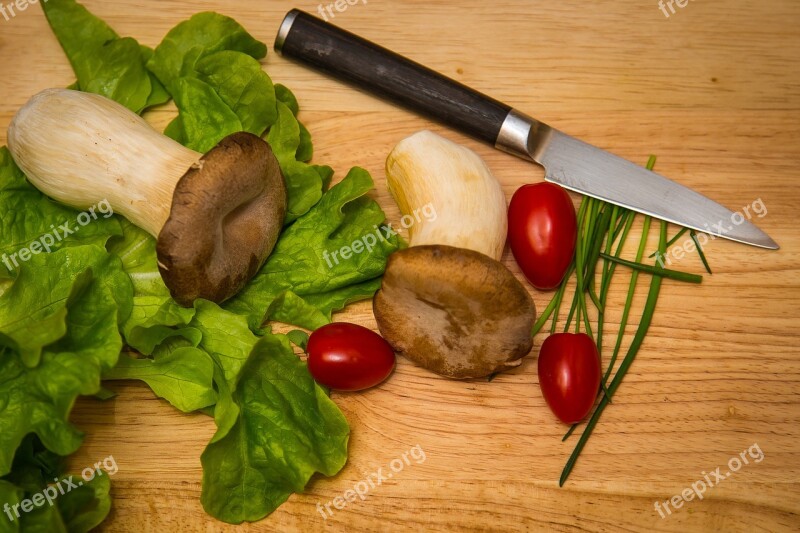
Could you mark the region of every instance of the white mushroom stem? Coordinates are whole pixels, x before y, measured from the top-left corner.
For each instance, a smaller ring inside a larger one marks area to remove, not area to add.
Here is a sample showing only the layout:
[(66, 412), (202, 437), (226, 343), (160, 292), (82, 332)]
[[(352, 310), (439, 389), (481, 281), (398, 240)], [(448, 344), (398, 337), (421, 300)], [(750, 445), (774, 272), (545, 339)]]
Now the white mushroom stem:
[(431, 203), (436, 214), (435, 218), (420, 220), (409, 228), (410, 246), (433, 244), (447, 245), (477, 251), (499, 261), (502, 255), (507, 235), (507, 207), (504, 193), (484, 161), (474, 152), (429, 131), (421, 131), (401, 141), (387, 157), (386, 170), (389, 189), (403, 214), (407, 216)]
[(193, 166), (198, 164), (202, 155), (157, 132), (140, 117), (116, 102), (97, 95), (63, 89), (48, 89), (31, 98), (16, 114), (8, 130), (8, 145), (13, 158), (35, 187), (54, 199), (79, 209), (87, 209), (106, 199), (114, 210), (156, 237), (168, 219), (177, 182)]

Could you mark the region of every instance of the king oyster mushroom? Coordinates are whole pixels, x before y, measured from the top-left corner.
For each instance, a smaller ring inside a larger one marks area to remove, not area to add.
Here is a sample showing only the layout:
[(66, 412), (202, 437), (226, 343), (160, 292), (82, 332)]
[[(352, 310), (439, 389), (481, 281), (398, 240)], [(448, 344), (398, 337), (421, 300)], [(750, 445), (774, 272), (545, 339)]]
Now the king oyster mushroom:
[(390, 255), (380, 290), (375, 295), (373, 307), (379, 330), (395, 350), (421, 366), (441, 375), (457, 379), (478, 378), (517, 366), (532, 347), (531, 331), (535, 318), (535, 306), (527, 290), (500, 261), (508, 229), (505, 197), (498, 183), (480, 157), (472, 151), (428, 131), (422, 131), (400, 142), (387, 158), (386, 173), (390, 191), (404, 215), (430, 204), (437, 213), (436, 217), (419, 221), (409, 228), (410, 247)]
[(8, 130), (8, 145), (13, 158), (34, 186), (52, 198), (78, 209), (86, 209), (106, 199), (114, 210), (157, 238), (158, 266), (164, 281), (176, 301), (188, 307), (198, 297), (219, 303), (236, 294), (260, 269), (277, 241), (286, 211), (286, 186), (277, 160), (268, 144), (257, 136), (244, 132), (232, 134), (204, 155), (185, 147), (152, 129), (142, 118), (113, 101), (97, 95), (64, 89), (48, 89), (32, 97), (15, 115)]

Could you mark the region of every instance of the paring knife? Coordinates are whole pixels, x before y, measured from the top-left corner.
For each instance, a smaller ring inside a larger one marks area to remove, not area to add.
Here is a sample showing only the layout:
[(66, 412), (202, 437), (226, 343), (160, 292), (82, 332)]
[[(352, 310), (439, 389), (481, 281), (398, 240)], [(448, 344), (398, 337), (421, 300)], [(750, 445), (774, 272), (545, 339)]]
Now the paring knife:
[(545, 168), (545, 179), (569, 189), (683, 226), (754, 246), (771, 249), (780, 248), (769, 236), (753, 224), (699, 193), (624, 159), (567, 135), (504, 104), (378, 45), (295, 8), (287, 14), (280, 27), (275, 43), (275, 50), (282, 55), (297, 60), (328, 74), (418, 112), (521, 158), (538, 163)]

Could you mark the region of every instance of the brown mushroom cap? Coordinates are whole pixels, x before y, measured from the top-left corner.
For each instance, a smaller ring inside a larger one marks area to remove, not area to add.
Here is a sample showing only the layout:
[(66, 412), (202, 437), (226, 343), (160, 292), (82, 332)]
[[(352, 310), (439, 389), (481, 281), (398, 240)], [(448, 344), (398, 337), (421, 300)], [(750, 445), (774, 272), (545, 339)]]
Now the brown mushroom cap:
[(438, 374), (457, 379), (478, 378), (517, 366), (532, 347), (531, 331), (535, 320), (535, 306), (527, 290), (504, 265), (479, 252), (443, 245), (424, 245), (407, 248), (390, 255), (381, 288), (374, 297), (374, 312), (380, 332), (395, 350), (420, 365)]
[(235, 295), (259, 270), (273, 249), (282, 227), (287, 205), (286, 185), (277, 160), (269, 145), (259, 137), (244, 131), (227, 136), (181, 178), (174, 191), (170, 215), (158, 237), (157, 252), (160, 272), (174, 299), (182, 305), (189, 306), (198, 297), (219, 303)]

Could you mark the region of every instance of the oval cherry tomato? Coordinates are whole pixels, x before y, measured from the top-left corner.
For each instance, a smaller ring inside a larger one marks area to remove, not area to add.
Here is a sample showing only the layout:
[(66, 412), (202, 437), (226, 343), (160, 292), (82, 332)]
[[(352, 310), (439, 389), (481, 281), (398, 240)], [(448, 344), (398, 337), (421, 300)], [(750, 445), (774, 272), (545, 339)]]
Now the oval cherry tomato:
[(509, 244), (515, 259), (529, 282), (538, 289), (548, 290), (559, 286), (565, 275), (574, 254), (577, 234), (577, 223), (575, 210), (567, 191), (560, 186), (547, 182), (521, 186), (513, 195), (508, 209), (509, 229)]
[(569, 424), (577, 423), (589, 414), (599, 390), (601, 375), (601, 368), (597, 348), (592, 339), (587, 334), (560, 333), (549, 336), (543, 343), (539, 353), (538, 366), (539, 381), (543, 396), (553, 413), (563, 422)]
[(333, 389), (349, 391), (356, 391), (372, 387), (384, 381), (391, 373), (395, 365), (395, 355), (390, 345), (380, 335), (369, 329), (352, 323), (332, 323), (315, 330), (310, 336), (307, 344), (308, 368), (313, 378), (319, 383)]

